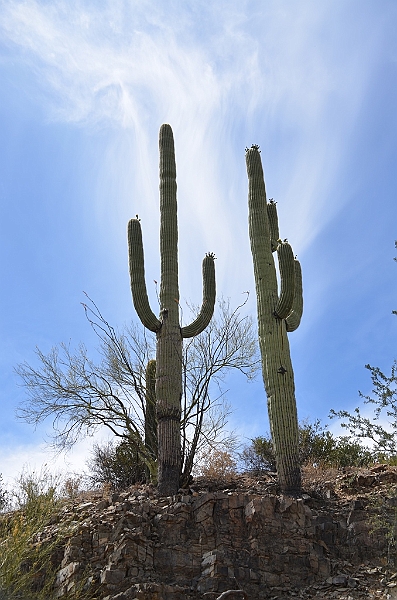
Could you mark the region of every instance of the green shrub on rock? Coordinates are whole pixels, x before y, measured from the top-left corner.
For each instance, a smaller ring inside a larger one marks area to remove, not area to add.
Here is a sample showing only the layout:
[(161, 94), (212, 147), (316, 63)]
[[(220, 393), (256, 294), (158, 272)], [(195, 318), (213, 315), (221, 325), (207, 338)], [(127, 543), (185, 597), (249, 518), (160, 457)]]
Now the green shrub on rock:
[[(321, 466), (338, 468), (351, 466), (360, 467), (367, 466), (379, 460), (379, 456), (368, 448), (353, 440), (348, 436), (335, 436), (325, 427), (321, 425), (320, 420), (314, 422), (304, 421), (299, 424), (299, 457), (301, 465), (314, 464)], [(276, 471), (276, 461), (270, 434), (252, 439), (250, 444), (243, 451), (240, 456), (243, 466), (247, 471), (255, 474)]]
[(147, 477), (146, 465), (140, 456), (137, 448), (126, 441), (123, 441), (117, 444), (110, 442), (101, 446), (97, 444), (93, 447), (92, 454), (92, 458), (87, 462), (90, 470), (89, 480), (94, 487), (102, 486), (106, 484), (110, 485), (112, 489), (118, 491), (126, 488), (133, 484), (145, 482)]
[(9, 600), (17, 599), (44, 600), (51, 598), (55, 579), (55, 570), (52, 561), (52, 557), (56, 552), (59, 539), (57, 535), (49, 541), (40, 538), (38, 532), (42, 531), (50, 522), (62, 502), (57, 491), (58, 483), (57, 478), (52, 475), (45, 468), (39, 473), (23, 472), (17, 480), (15, 488), (10, 495), (13, 508), (11, 512), (0, 516), (0, 597)]

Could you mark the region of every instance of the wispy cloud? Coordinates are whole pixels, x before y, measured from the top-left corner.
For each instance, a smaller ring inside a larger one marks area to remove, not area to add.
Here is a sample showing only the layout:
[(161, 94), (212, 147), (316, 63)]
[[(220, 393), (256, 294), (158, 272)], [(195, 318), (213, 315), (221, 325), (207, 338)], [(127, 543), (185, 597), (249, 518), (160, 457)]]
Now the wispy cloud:
[(13, 486), (15, 481), (24, 469), (29, 471), (39, 473), (44, 464), (50, 473), (60, 473), (81, 474), (88, 471), (87, 465), (87, 461), (90, 457), (90, 452), (94, 443), (101, 444), (106, 443), (109, 438), (107, 432), (101, 431), (93, 436), (85, 439), (76, 444), (70, 452), (61, 454), (51, 452), (45, 443), (16, 444), (10, 439), (8, 440), (13, 449), (11, 453), (7, 445), (0, 447), (0, 456), (1, 472), (4, 483), (9, 487)]
[[(38, 0), (4, 2), (0, 12), (0, 25), (4, 40), (19, 50), (20, 59), (29, 63), (43, 92), (51, 118), (84, 125), (105, 125), (120, 130), (131, 130), (135, 139), (127, 159), (114, 152), (105, 167), (114, 179), (122, 179), (128, 163), (136, 165), (132, 191), (121, 190), (120, 203), (130, 204), (130, 194), (137, 198), (135, 211), (152, 223), (157, 183), (147, 182), (157, 163), (156, 146), (153, 141), (161, 122), (171, 122), (177, 142), (178, 178), (181, 199), (180, 222), (188, 231), (180, 246), (192, 244), (188, 261), (212, 249), (232, 265), (220, 267), (220, 279), (230, 294), (234, 288), (228, 284), (236, 267), (242, 269), (248, 258), (246, 227), (240, 225), (246, 218), (246, 188), (243, 147), (255, 141), (262, 146), (270, 196), (278, 195), (283, 235), (288, 236), (301, 254), (344, 202), (343, 196), (329, 200), (336, 174), (349, 148), (349, 137), (360, 107), (360, 100), (376, 57), (379, 38), (376, 26), (370, 36), (346, 9), (347, 25), (341, 29), (340, 4), (310, 0), (297, 6), (287, 2), (230, 2), (217, 4), (171, 2), (164, 4), (149, 0), (142, 2), (122, 0), (95, 5), (84, 1), (43, 3)], [(157, 224), (145, 224), (145, 233), (151, 247), (157, 239)], [(181, 254), (181, 272), (189, 280), (190, 264)], [(252, 282), (248, 276), (241, 289)]]
[[(161, 0), (0, 0), (0, 68), (24, 72), (20, 79), (22, 93), (36, 95), (50, 126), (54, 121), (81, 129), (88, 140), (100, 144), (96, 185), (90, 185), (86, 200), (91, 215), (103, 224), (103, 241), (112, 253), (121, 252), (126, 274), (125, 228), (127, 219), (139, 212), (143, 227), (147, 280), (156, 310), (153, 279), (158, 279), (158, 173), (157, 136), (160, 123), (169, 122), (173, 127), (176, 143), (179, 209), (181, 296), (198, 303), (201, 291), (200, 264), (205, 251), (215, 251), (218, 290), (237, 304), (244, 290), (254, 290), (247, 226), (247, 188), (243, 148), (257, 142), (261, 147), (268, 193), (277, 200), (282, 237), (288, 237), (303, 263), (310, 318), (304, 322), (312, 326), (334, 296), (326, 291), (336, 281), (331, 269), (315, 277), (305, 270), (305, 255), (320, 233), (349, 199), (349, 190), (339, 191), (352, 150), (351, 139), (360, 121), (363, 97), (384, 53), (382, 32), (389, 12), (359, 0), (304, 0), (298, 3), (284, 0), (221, 0), (212, 3), (201, 1)], [(26, 463), (35, 468), (48, 460), (48, 452), (43, 445), (18, 446), (18, 442), (3, 447), (0, 463), (3, 474), (10, 478)], [(236, 417), (242, 433), (249, 435), (253, 414), (262, 415), (264, 399), (254, 392), (249, 415), (244, 391), (244, 418)], [(67, 457), (70, 470), (80, 470), (92, 440)], [(308, 368), (309, 388), (317, 379)], [(36, 194), (37, 209), (40, 213), (40, 194)], [(341, 345), (346, 344), (347, 333), (344, 329)], [(305, 324), (296, 335), (304, 336)], [(254, 293), (249, 304), (254, 311)]]

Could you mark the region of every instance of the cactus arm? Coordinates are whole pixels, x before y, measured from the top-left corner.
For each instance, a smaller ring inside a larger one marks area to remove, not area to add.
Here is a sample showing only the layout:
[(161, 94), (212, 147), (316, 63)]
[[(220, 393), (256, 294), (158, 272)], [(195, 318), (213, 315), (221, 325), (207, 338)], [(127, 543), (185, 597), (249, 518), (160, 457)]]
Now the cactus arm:
[(276, 203), (271, 198), (267, 204), (267, 210), (270, 229), (271, 241), (271, 246), (272, 252), (276, 251), (278, 246), (279, 234), (278, 218), (277, 211)]
[(281, 284), (280, 296), (275, 311), (275, 315), (280, 319), (285, 319), (290, 313), (293, 305), (295, 284), (295, 272), (293, 252), (291, 246), (287, 243), (282, 243), (277, 247)]
[(196, 319), (189, 325), (181, 328), (182, 338), (190, 338), (200, 334), (208, 325), (213, 315), (216, 295), (215, 270), (214, 258), (213, 254), (209, 253), (205, 257), (202, 264), (203, 280), (203, 299), (201, 309)]
[(161, 326), (160, 322), (151, 310), (149, 303), (146, 289), (144, 267), (144, 256), (142, 240), (142, 235), (140, 223), (138, 219), (131, 219), (128, 224), (129, 265), (132, 296), (135, 309), (143, 325), (151, 331), (155, 332), (159, 330)]
[(303, 312), (303, 300), (302, 277), (301, 267), (298, 260), (294, 258), (295, 284), (295, 290), (293, 303), (291, 312), (286, 319), (286, 328), (288, 332), (295, 331), (299, 326)]

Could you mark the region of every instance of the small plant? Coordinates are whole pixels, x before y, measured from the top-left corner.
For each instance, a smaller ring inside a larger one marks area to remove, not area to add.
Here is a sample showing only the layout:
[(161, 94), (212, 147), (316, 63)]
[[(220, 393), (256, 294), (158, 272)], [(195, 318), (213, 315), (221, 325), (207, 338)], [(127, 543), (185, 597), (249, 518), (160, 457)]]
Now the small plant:
[(95, 487), (102, 486), (105, 484), (109, 484), (113, 490), (122, 490), (134, 484), (146, 481), (147, 475), (146, 466), (145, 462), (141, 459), (136, 447), (124, 441), (117, 444), (110, 442), (104, 445), (94, 445), (92, 452), (92, 457), (88, 462), (88, 466), (90, 470), (89, 481)]
[(24, 471), (17, 480), (16, 485), (11, 494), (14, 511), (0, 518), (0, 590), (7, 599), (13, 599), (46, 600), (51, 597), (55, 578), (55, 572), (51, 558), (60, 539), (56, 536), (49, 542), (41, 540), (39, 534), (50, 521), (60, 504), (60, 500), (57, 490), (59, 478), (55, 477), (44, 467), (39, 473)]
[(76, 475), (70, 475), (65, 478), (62, 485), (61, 492), (61, 496), (71, 500), (73, 500), (78, 497), (78, 495), (82, 492), (82, 488), (84, 479), (83, 475), (78, 474)]
[(265, 472), (276, 472), (276, 462), (272, 442), (269, 434), (264, 436), (253, 438), (250, 445), (244, 448), (240, 455), (240, 459), (245, 470), (253, 475), (257, 476)]
[(5, 509), (8, 503), (8, 493), (4, 485), (3, 481), (2, 474), (0, 474), (0, 511)]
[(390, 565), (396, 566), (397, 562), (397, 489), (394, 485), (387, 495), (377, 495), (369, 505), (373, 509), (369, 521), (371, 528), (371, 533), (379, 533), (385, 536), (387, 543), (387, 560)]
[(196, 474), (199, 476), (214, 479), (225, 479), (236, 473), (237, 467), (236, 461), (232, 456), (230, 452), (216, 448), (214, 448), (202, 455), (200, 460), (196, 466)]

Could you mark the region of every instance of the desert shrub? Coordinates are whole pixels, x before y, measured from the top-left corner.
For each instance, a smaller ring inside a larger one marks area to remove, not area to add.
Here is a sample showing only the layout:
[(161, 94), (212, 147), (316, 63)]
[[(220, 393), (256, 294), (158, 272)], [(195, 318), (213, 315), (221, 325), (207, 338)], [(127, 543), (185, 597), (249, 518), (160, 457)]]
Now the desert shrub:
[(68, 474), (63, 478), (62, 485), (60, 489), (60, 495), (64, 498), (72, 500), (76, 499), (79, 495), (84, 489), (84, 484), (87, 478), (84, 474)]
[(352, 466), (359, 467), (365, 467), (377, 462), (377, 455), (368, 448), (353, 440), (352, 440), (350, 436), (342, 436), (335, 439), (335, 444), (330, 454), (329, 460), (323, 461), (331, 466), (344, 467)]
[[(360, 395), (368, 409), (372, 408), (373, 412), (367, 416), (363, 415), (360, 407), (356, 407), (352, 413), (345, 410), (337, 411), (331, 409), (329, 418), (337, 418), (341, 420), (340, 426), (347, 430), (352, 438), (360, 443), (367, 439), (376, 452), (383, 454), (386, 460), (396, 456), (397, 448), (397, 360), (394, 360), (390, 376), (382, 372), (380, 368), (368, 365), (364, 367), (370, 371), (373, 387), (371, 395), (365, 395), (359, 391)], [(397, 314), (397, 310), (392, 312)]]
[(17, 510), (23, 509), (27, 514), (38, 513), (42, 514), (48, 508), (55, 506), (59, 499), (58, 490), (60, 485), (61, 479), (60, 475), (55, 475), (49, 471), (46, 465), (38, 473), (35, 471), (24, 470), (16, 480), (16, 484), (11, 493), (13, 508)]
[(43, 600), (52, 597), (55, 574), (51, 559), (58, 541), (56, 537), (50, 541), (42, 542), (38, 535), (49, 522), (60, 505), (60, 499), (57, 491), (58, 479), (51, 474), (45, 468), (39, 473), (24, 471), (17, 480), (15, 486), (10, 495), (13, 507), (12, 511), (0, 517), (0, 588), (2, 596), (8, 599), (16, 599)]
[(373, 496), (370, 500), (369, 506), (372, 510), (370, 511), (369, 522), (371, 526), (371, 533), (379, 534), (383, 535), (387, 543), (387, 561), (389, 565), (397, 566), (397, 491), (394, 485), (386, 495), (382, 494)]
[(376, 460), (376, 455), (368, 448), (354, 440), (349, 436), (334, 436), (326, 427), (322, 426), (320, 421), (317, 420), (313, 423), (306, 421), (300, 424), (299, 431), (299, 441), (301, 464), (314, 463), (328, 467), (367, 466)]
[(226, 478), (236, 473), (237, 468), (237, 464), (231, 453), (226, 450), (224, 450), (217, 448), (207, 449), (207, 451), (200, 456), (195, 468), (195, 475), (213, 479), (221, 479)]
[[(315, 464), (328, 467), (367, 466), (378, 460), (379, 456), (348, 436), (334, 436), (326, 427), (322, 426), (320, 420), (314, 422), (304, 421), (299, 424), (299, 447), (300, 465)], [(276, 471), (276, 463), (270, 434), (264, 436), (253, 438), (251, 444), (245, 447), (240, 455), (241, 462), (245, 470), (254, 474), (258, 474), (268, 471)]]
[(299, 452), (301, 465), (308, 463), (324, 463), (331, 453), (335, 442), (334, 436), (330, 433), (326, 427), (322, 426), (320, 420), (317, 420), (312, 423), (308, 420), (304, 420), (299, 425)]
[(265, 472), (276, 472), (276, 465), (275, 456), (271, 439), (269, 435), (265, 435), (265, 436), (253, 438), (250, 445), (246, 446), (242, 451), (240, 455), (240, 460), (242, 463), (245, 470), (255, 475), (258, 475)]
[(145, 464), (140, 457), (135, 446), (124, 441), (117, 444), (110, 442), (103, 445), (94, 445), (91, 458), (88, 462), (89, 472), (89, 480), (94, 487), (103, 486), (109, 484), (113, 490), (122, 490), (134, 484), (146, 481), (146, 469)]
[(376, 462), (386, 464), (392, 466), (397, 466), (397, 456), (393, 454), (387, 454), (383, 452), (378, 452), (380, 453), (376, 453)]
[(3, 481), (2, 474), (0, 474), (0, 511), (4, 509), (7, 506), (8, 502), (8, 493), (4, 485)]

